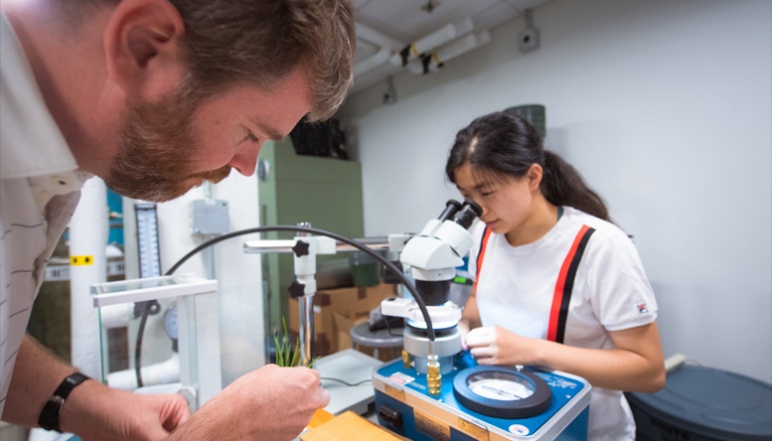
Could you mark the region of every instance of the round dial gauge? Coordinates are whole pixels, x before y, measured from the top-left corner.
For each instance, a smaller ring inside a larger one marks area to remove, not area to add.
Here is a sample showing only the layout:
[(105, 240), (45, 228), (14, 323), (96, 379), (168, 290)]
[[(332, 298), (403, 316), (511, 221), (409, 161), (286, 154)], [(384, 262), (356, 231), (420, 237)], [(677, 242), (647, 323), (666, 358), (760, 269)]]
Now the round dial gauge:
[(479, 374), (469, 379), (467, 384), (470, 389), (479, 396), (495, 400), (512, 401), (524, 399), (532, 396), (535, 391), (534, 385), (523, 377), (508, 372), (494, 371)]
[(531, 372), (503, 366), (475, 366), (463, 370), (455, 376), (453, 385), (455, 398), (461, 404), (469, 409), (488, 416), (510, 419), (525, 418), (537, 415), (548, 409), (551, 403), (551, 390), (545, 381)]
[(169, 337), (173, 339), (178, 339), (177, 311), (175, 303), (169, 306), (164, 315), (164, 328)]

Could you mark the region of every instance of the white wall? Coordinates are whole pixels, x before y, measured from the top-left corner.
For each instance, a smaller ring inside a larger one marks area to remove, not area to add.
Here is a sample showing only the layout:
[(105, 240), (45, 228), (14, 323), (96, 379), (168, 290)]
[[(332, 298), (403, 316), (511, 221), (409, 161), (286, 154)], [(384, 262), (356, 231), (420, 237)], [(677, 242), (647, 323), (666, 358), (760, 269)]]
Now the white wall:
[(352, 154), (363, 166), (366, 235), (370, 236), (405, 231), (416, 231), (442, 210), (446, 199), (459, 194), (443, 180), (444, 159), (457, 131), (479, 115), (515, 105), (534, 103), (546, 104), (548, 133), (546, 144), (572, 162), (607, 201), (616, 223), (633, 234), (658, 299), (662, 339), (666, 357), (679, 351), (707, 366), (723, 368), (772, 383), (772, 2), (765, 0), (693, 0), (683, 1), (555, 0), (534, 11), (534, 26), (541, 31), (541, 48), (525, 55), (518, 52), (516, 34), (526, 27), (521, 17), (494, 30), (491, 44), (447, 63), (443, 73), (420, 77), (406, 72), (394, 77), (399, 102), (386, 107), (380, 102), (387, 85), (379, 84), (350, 98), (341, 114)]

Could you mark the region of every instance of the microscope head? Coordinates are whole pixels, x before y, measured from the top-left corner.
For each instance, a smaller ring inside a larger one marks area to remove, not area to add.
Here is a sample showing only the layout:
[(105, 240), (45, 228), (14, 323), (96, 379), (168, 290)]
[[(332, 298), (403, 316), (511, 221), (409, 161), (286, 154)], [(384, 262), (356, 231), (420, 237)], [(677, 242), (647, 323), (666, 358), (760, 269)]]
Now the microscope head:
[(411, 274), (416, 282), (416, 288), (427, 306), (437, 306), (445, 304), (449, 299), (450, 284), (456, 275), (455, 268), (463, 264), (463, 258), (470, 249), (472, 241), (471, 236), (468, 231), (474, 221), (482, 212), (481, 208), (472, 201), (466, 201), (462, 204), (450, 199), (439, 218), (429, 221), (420, 234), (410, 239), (405, 245), (400, 257), (403, 266), (410, 268)]
[[(415, 292), (424, 305), (423, 313), (416, 300), (405, 298), (391, 298), (381, 302), (381, 313), (385, 316), (404, 317), (408, 326), (403, 331), (403, 342), (405, 351), (414, 357), (417, 373), (427, 373), (430, 358), (434, 357), (442, 367), (439, 373), (446, 374), (452, 367), (452, 363), (448, 363), (449, 358), (462, 350), (461, 335), (457, 325), (461, 317), (461, 308), (450, 301), (450, 284), (456, 275), (455, 269), (463, 264), (463, 258), (471, 248), (472, 238), (468, 230), (474, 221), (482, 212), (481, 208), (471, 200), (461, 204), (451, 199), (439, 218), (430, 220), (419, 234), (412, 237), (405, 243), (400, 256), (402, 266), (409, 269), (415, 281)], [(431, 323), (433, 337), (428, 331)]]

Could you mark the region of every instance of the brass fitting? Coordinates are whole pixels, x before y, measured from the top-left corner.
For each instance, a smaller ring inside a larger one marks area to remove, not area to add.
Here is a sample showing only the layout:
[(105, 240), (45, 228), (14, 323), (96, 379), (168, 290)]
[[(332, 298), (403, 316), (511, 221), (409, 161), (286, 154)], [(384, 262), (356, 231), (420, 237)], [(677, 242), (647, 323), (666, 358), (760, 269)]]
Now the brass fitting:
[(442, 377), (437, 355), (435, 354), (430, 354), (427, 359), (427, 384), (430, 395), (435, 396), (440, 395), (441, 385), (441, 379)]

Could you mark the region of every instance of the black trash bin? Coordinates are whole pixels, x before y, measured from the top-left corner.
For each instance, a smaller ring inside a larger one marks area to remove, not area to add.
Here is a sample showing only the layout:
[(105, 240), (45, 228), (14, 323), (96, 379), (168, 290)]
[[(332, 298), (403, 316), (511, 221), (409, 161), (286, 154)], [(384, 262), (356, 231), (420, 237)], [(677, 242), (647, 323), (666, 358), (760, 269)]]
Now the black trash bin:
[(656, 394), (626, 393), (637, 425), (637, 441), (721, 441), (772, 440), (772, 385), (741, 375), (721, 370), (687, 364), (668, 374), (666, 386)]

